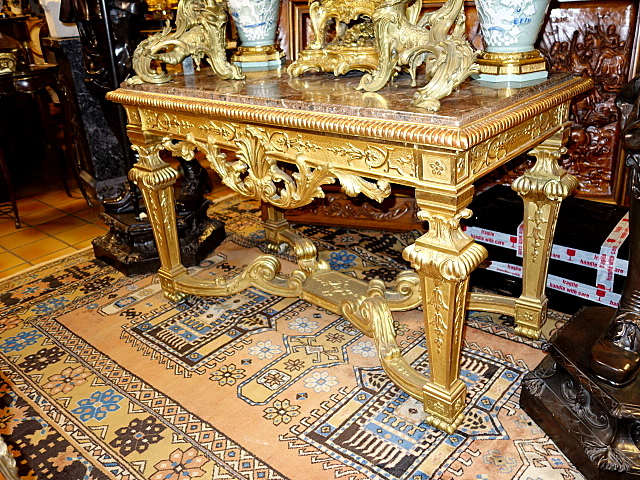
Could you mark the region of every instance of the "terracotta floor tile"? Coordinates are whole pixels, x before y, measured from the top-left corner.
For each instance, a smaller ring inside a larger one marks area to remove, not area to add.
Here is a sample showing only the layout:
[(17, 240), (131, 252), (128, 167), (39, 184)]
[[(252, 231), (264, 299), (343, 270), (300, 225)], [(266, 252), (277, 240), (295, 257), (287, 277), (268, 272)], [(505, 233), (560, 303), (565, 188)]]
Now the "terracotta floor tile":
[(0, 271), (0, 279), (5, 278), (6, 278), (12, 275), (20, 272), (31, 266), (31, 264), (27, 263), (23, 263), (23, 264), (10, 268), (6, 270)]
[(38, 263), (36, 259), (53, 254), (69, 247), (69, 245), (53, 237), (48, 237), (43, 239), (42, 239), (24, 246), (12, 249), (12, 253), (20, 257), (29, 262)]
[(94, 237), (91, 238), (83, 241), (73, 245), (71, 246), (76, 250), (80, 250), (84, 249), (88, 247), (93, 247), (92, 242), (93, 238), (96, 238)]
[(25, 263), (24, 260), (9, 252), (2, 252), (0, 255), (0, 272), (17, 266)]
[(24, 246), (47, 237), (46, 234), (32, 227), (24, 227), (17, 230), (13, 233), (0, 237), (0, 245), (8, 250), (14, 250), (15, 248)]
[(102, 227), (94, 224), (88, 224), (62, 232), (56, 235), (56, 238), (68, 243), (70, 245), (74, 245), (84, 241), (89, 240), (104, 234), (107, 230), (106, 226)]
[(12, 217), (10, 218), (2, 218), (2, 221), (0, 221), (0, 237), (14, 233), (16, 233), (19, 229), (15, 229), (15, 221)]
[(41, 257), (38, 257), (34, 263), (41, 263), (59, 258), (61, 256), (66, 255), (77, 252), (77, 248), (69, 247), (63, 249)]
[(74, 216), (78, 217), (85, 220), (92, 222), (99, 221), (104, 224), (102, 220), (100, 220), (99, 215), (103, 210), (102, 206), (98, 205), (91, 208), (88, 208), (78, 212), (74, 213)]
[(63, 216), (67, 215), (67, 213), (63, 211), (59, 210), (55, 208), (48, 208), (50, 209), (41, 210), (31, 214), (27, 215), (21, 215), (21, 220), (24, 224), (32, 226), (36, 226), (41, 224)]
[(66, 212), (72, 214), (79, 212), (88, 208), (90, 208), (86, 201), (81, 197), (76, 198), (68, 199), (68, 201), (64, 201), (54, 206), (58, 209)]
[(58, 204), (66, 202), (73, 199), (73, 197), (69, 197), (61, 186), (59, 190), (49, 191), (38, 196), (38, 200), (51, 206), (57, 206)]
[(54, 236), (59, 233), (68, 230), (82, 226), (88, 224), (88, 222), (72, 215), (65, 215), (67, 216), (60, 217), (44, 223), (37, 226), (38, 229), (50, 235)]
[(23, 199), (19, 198), (17, 200), (18, 212), (21, 217), (41, 210), (50, 208), (50, 206), (38, 200), (33, 198), (28, 197)]

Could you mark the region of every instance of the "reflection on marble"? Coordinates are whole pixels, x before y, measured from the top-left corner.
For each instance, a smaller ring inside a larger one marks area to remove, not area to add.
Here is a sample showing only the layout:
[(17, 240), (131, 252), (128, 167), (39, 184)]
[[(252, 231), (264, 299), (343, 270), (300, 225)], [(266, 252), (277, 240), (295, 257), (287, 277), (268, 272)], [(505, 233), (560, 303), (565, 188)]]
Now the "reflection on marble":
[(467, 124), (513, 105), (522, 99), (529, 98), (537, 92), (548, 91), (572, 78), (569, 73), (552, 74), (546, 79), (515, 86), (510, 84), (492, 85), (469, 79), (448, 97), (443, 98), (440, 111), (432, 114), (411, 104), (416, 88), (411, 86), (411, 77), (403, 73), (376, 94), (356, 90), (362, 74), (358, 71), (337, 77), (329, 73), (311, 73), (294, 79), (279, 71), (261, 72), (247, 72), (244, 80), (221, 80), (205, 68), (188, 79), (181, 75), (175, 75), (172, 82), (160, 85), (148, 84), (127, 86), (127, 90), (134, 90), (161, 93), (174, 96), (234, 102), (242, 104), (260, 105), (334, 114), (449, 126), (459, 126)]

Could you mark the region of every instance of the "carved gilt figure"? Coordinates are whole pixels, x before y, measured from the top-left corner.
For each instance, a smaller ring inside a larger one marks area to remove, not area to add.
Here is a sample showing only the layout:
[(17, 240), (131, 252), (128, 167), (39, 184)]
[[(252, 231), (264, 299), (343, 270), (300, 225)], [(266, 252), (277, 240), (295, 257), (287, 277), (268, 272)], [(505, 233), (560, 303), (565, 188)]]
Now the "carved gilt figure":
[(629, 266), (625, 284), (617, 310), (606, 332), (596, 343), (591, 351), (590, 364), (595, 374), (614, 385), (623, 386), (634, 380), (640, 368), (640, 77), (636, 77), (632, 82), (628, 83), (615, 100), (621, 111), (623, 122), (621, 138), (626, 151), (626, 165), (630, 167), (629, 178), (630, 211), (629, 216)]
[[(357, 89), (369, 91), (379, 91), (403, 68), (409, 72), (416, 87), (417, 69), (425, 65), (427, 82), (414, 96), (414, 105), (435, 112), (440, 108), (440, 99), (448, 95), (471, 74), (477, 72), (476, 55), (466, 37), (463, 0), (449, 0), (435, 12), (427, 13), (420, 17), (422, 2), (414, 0), (360, 0), (349, 2), (342, 0), (312, 0), (310, 4), (310, 17), (315, 38), (308, 49), (301, 52), (297, 60), (288, 69), (290, 76), (298, 76), (307, 71), (332, 71), (337, 76), (352, 70), (366, 71)], [(336, 24), (336, 38), (330, 42), (326, 41), (327, 27), (332, 18)]]
[[(385, 0), (355, 0), (351, 1), (337, 0), (309, 0), (309, 16), (313, 34), (313, 38), (308, 48), (300, 52), (297, 59), (288, 67), (288, 73), (295, 78), (306, 72), (313, 71), (333, 72), (335, 76), (344, 74), (352, 70), (358, 70), (368, 72), (376, 68), (378, 64), (378, 57), (375, 45), (373, 26), (371, 19), (375, 9)], [(329, 27), (335, 23), (335, 36), (331, 41), (327, 41)]]

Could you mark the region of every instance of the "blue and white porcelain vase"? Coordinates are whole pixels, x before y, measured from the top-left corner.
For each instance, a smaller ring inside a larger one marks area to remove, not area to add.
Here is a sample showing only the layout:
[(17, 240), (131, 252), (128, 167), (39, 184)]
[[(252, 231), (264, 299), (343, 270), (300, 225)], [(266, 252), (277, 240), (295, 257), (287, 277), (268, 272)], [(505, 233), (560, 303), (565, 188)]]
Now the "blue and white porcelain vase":
[[(534, 46), (543, 24), (550, 0), (475, 0), (481, 29), (486, 49), (480, 55), (481, 77), (486, 80), (493, 81), (524, 81), (547, 77), (544, 60)], [(496, 66), (496, 62), (503, 64), (504, 68), (483, 68), (483, 64)], [(495, 78), (487, 78), (482, 73), (489, 74), (493, 73)], [(506, 64), (511, 64), (512, 68), (508, 68)]]
[(276, 45), (276, 37), (281, 0), (228, 0), (229, 12), (237, 30), (240, 40), (240, 46), (232, 59), (234, 63), (238, 64), (245, 70), (264, 70), (278, 68), (282, 65), (283, 53)]

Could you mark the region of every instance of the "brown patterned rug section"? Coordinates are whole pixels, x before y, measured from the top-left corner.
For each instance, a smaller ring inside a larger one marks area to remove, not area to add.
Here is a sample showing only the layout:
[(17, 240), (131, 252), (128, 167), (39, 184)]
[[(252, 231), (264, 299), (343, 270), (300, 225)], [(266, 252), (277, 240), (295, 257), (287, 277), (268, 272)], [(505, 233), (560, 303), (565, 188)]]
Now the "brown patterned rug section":
[[(514, 336), (512, 318), (469, 312), (461, 372), (468, 389), (466, 420), (454, 435), (447, 435), (424, 424), (422, 406), (393, 385), (379, 366), (373, 342), (339, 316), (300, 300), (277, 297), (252, 288), (228, 298), (189, 298), (177, 304), (164, 299), (156, 275), (125, 277), (96, 259), (87, 251), (46, 264), (1, 283), (0, 288), (0, 433), (16, 458), (22, 479), (90, 480), (107, 479), (183, 480), (192, 479), (381, 479), (566, 480), (583, 478), (560, 451), (518, 406), (521, 378), (543, 358), (542, 341), (533, 342)], [(299, 225), (298, 230), (312, 239), (332, 268), (365, 279), (378, 277), (390, 281), (406, 265), (400, 254), (419, 235), (415, 232), (392, 234)], [(226, 223), (228, 238), (219, 249), (191, 273), (206, 278), (235, 275), (253, 257), (266, 250), (256, 203), (230, 196), (212, 208), (211, 214)], [(396, 313), (398, 344), (418, 370), (429, 373), (421, 311)], [(566, 319), (556, 316), (546, 326), (546, 334)], [(292, 269), (291, 257), (281, 256), (284, 273)]]

